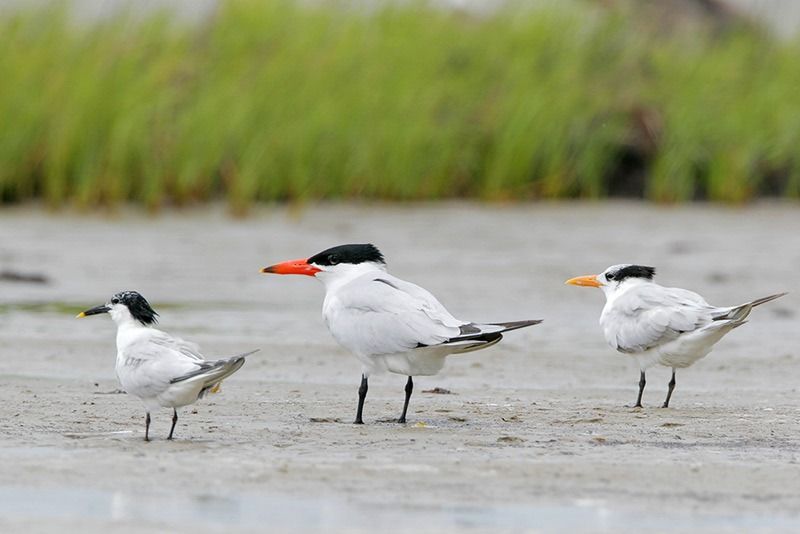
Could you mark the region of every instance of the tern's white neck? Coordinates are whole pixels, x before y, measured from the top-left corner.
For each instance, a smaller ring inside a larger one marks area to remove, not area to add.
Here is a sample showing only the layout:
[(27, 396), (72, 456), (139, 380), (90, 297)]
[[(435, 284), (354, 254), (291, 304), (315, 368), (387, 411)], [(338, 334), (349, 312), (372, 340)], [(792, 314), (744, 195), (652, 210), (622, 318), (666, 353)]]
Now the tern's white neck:
[(633, 288), (647, 284), (651, 284), (654, 282), (649, 279), (638, 277), (633, 277), (631, 278), (627, 278), (621, 282), (617, 283), (613, 282), (602, 285), (601, 287), (606, 297), (607, 301), (612, 301), (620, 295)]
[(381, 272), (385, 272), (386, 268), (383, 263), (367, 262), (356, 264), (339, 264), (335, 266), (327, 266), (324, 270), (317, 273), (315, 277), (323, 283), (327, 294), (333, 293), (339, 288), (351, 281), (367, 273)]
[(117, 336), (116, 340), (118, 350), (126, 346), (140, 335), (141, 330), (149, 328), (133, 317), (126, 306), (117, 305), (111, 307), (109, 314), (117, 325)]
[(110, 306), (109, 314), (119, 328), (136, 326), (143, 327), (143, 324), (134, 318), (127, 306), (116, 304)]

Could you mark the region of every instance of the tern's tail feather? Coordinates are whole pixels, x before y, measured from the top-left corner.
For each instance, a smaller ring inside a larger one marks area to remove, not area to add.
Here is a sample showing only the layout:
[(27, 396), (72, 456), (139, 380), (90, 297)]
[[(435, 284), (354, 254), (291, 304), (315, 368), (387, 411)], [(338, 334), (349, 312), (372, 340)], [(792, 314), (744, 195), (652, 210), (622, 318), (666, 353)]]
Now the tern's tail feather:
[(516, 321), (501, 323), (489, 323), (493, 326), (498, 326), (504, 329), (500, 332), (505, 332), (539, 324), (543, 321), (541, 320), (525, 320), (521, 321)]
[(172, 379), (169, 383), (176, 383), (191, 380), (195, 380), (202, 381), (202, 388), (197, 398), (202, 398), (208, 391), (218, 387), (221, 381), (235, 372), (243, 366), (246, 357), (260, 350), (256, 350), (241, 354), (231, 357), (205, 362), (196, 370), (179, 377)]
[(420, 344), (415, 348), (422, 353), (433, 351), (438, 353), (442, 348), (446, 349), (445, 354), (458, 354), (482, 349), (492, 346), (501, 340), (505, 332), (541, 323), (541, 320), (527, 320), (514, 322), (481, 324), (477, 323), (468, 323), (460, 326), (460, 334), (435, 345), (426, 345)]
[(461, 326), (461, 334), (445, 341), (446, 344), (468, 341), (480, 341), (493, 343), (498, 341), (502, 338), (502, 334), (506, 332), (538, 324), (542, 322), (541, 320), (526, 320), (502, 323), (492, 323), (482, 324), (472, 323)]
[(786, 295), (788, 292), (783, 292), (781, 293), (775, 294), (752, 301), (750, 304), (753, 308), (757, 306), (776, 299)]
[(783, 293), (775, 294), (765, 297), (757, 299), (751, 302), (740, 305), (735, 307), (723, 309), (720, 314), (714, 316), (714, 320), (725, 320), (729, 319), (739, 321), (744, 319), (749, 315), (753, 308), (781, 297), (788, 293), (784, 292)]

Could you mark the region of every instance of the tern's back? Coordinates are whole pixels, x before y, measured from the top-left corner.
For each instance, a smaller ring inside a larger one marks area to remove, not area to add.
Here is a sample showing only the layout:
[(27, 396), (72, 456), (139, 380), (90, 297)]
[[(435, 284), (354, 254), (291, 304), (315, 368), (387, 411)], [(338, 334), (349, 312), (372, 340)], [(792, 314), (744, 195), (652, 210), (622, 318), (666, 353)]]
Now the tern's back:
[(634, 353), (646, 351), (676, 338), (682, 333), (694, 331), (711, 323), (713, 307), (707, 304), (701, 296), (693, 292), (678, 288), (667, 288), (652, 282), (637, 283), (632, 281), (609, 295), (600, 317), (600, 322), (607, 342), (615, 349), (625, 353)]

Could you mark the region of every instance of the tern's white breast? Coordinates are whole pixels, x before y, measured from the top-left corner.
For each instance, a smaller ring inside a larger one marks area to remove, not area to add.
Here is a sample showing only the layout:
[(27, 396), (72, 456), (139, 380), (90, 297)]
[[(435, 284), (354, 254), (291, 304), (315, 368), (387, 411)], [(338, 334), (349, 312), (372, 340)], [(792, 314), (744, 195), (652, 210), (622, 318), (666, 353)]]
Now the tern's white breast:
[(165, 335), (153, 329), (134, 325), (123, 325), (118, 329), (117, 346), (116, 372), (122, 387), (126, 392), (139, 398), (149, 410), (159, 407), (179, 407), (195, 402), (202, 386), (202, 382), (195, 380), (180, 381), (174, 384), (170, 381), (197, 369), (196, 360), (180, 353), (175, 348), (154, 342), (153, 337)]

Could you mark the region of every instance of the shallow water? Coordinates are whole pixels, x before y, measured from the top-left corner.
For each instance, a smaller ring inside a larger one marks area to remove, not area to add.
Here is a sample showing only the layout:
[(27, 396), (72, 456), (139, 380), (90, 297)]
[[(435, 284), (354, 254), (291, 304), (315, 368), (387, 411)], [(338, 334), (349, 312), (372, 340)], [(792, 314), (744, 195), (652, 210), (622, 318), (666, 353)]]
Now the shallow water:
[(378, 502), (344, 500), (333, 496), (322, 498), (287, 497), (279, 494), (243, 494), (228, 496), (212, 495), (138, 494), (65, 488), (35, 489), (15, 487), (0, 487), (0, 516), (9, 519), (36, 517), (41, 520), (88, 518), (96, 520), (145, 524), (157, 523), (170, 527), (198, 523), (211, 528), (233, 528), (258, 529), (268, 525), (270, 529), (290, 530), (299, 529), (312, 531), (341, 530), (370, 532), (381, 531), (451, 531), (455, 530), (576, 531), (588, 527), (597, 532), (615, 532), (639, 529), (669, 532), (697, 528), (748, 531), (752, 529), (800, 529), (800, 518), (780, 515), (739, 514), (735, 515), (691, 514), (678, 510), (656, 514), (645, 514), (635, 509), (613, 507), (601, 500), (580, 500), (564, 505), (520, 504), (492, 506), (410, 506), (402, 503), (394, 505)]

